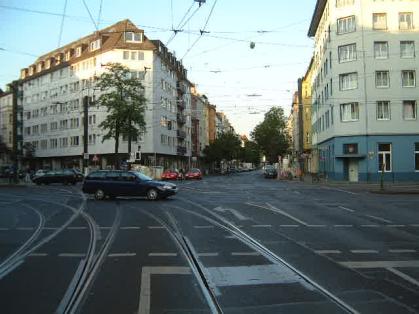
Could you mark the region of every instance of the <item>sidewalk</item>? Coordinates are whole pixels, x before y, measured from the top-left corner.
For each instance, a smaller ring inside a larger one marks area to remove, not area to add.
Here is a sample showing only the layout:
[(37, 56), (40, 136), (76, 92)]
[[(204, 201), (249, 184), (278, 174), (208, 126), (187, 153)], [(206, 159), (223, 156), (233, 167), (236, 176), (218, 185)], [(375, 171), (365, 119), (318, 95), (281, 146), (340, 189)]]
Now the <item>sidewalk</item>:
[(27, 183), (22, 180), (20, 180), (16, 183), (9, 183), (9, 179), (7, 178), (0, 178), (0, 188), (5, 187), (25, 187), (33, 185), (35, 185), (31, 182)]
[(419, 194), (419, 182), (384, 182), (384, 188), (382, 191), (380, 188), (380, 182), (372, 182), (368, 183), (364, 182), (357, 182), (357, 183), (345, 181), (338, 181), (321, 179), (320, 182), (313, 182), (311, 175), (305, 175), (301, 181), (298, 177), (289, 182), (296, 182), (309, 185), (325, 186), (343, 189), (348, 191), (357, 192), (366, 192), (380, 194)]

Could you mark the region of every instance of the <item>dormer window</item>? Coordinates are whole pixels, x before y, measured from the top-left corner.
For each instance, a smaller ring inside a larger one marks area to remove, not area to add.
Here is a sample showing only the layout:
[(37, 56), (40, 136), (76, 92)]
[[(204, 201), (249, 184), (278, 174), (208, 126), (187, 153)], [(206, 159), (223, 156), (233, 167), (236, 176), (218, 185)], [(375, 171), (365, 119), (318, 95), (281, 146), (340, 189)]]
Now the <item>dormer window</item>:
[(48, 69), (51, 67), (51, 59), (47, 59), (45, 62), (45, 68)]
[(82, 47), (81, 46), (76, 48), (75, 57), (80, 57), (82, 53)]
[(69, 61), (71, 57), (71, 50), (70, 50), (66, 52), (65, 55), (65, 61)]
[(37, 64), (37, 72), (41, 72), (43, 67), (43, 63), (41, 62)]
[(142, 42), (142, 33), (129, 32), (125, 32), (125, 41), (128, 42)]
[(101, 45), (101, 40), (99, 39), (96, 40), (90, 43), (90, 51), (94, 51), (100, 49)]
[(34, 74), (34, 66), (30, 66), (29, 69), (29, 74), (30, 76)]
[(59, 65), (62, 61), (62, 55), (61, 53), (59, 54), (55, 57), (55, 65)]
[(27, 75), (27, 69), (23, 69), (22, 71), (21, 69), (21, 79), (25, 79)]

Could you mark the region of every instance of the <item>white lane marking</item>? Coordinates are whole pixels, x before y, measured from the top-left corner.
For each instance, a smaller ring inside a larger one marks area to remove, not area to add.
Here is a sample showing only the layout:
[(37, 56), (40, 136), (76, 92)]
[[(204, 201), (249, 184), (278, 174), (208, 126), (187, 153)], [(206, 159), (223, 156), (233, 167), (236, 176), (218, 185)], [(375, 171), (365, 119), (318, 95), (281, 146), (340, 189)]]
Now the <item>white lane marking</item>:
[(419, 224), (411, 224), (408, 226), (415, 227), (419, 227)]
[(246, 204), (252, 206), (261, 208), (266, 209), (281, 215), (285, 216), (294, 221), (305, 226), (308, 226), (308, 223), (305, 222), (278, 208), (277, 208), (272, 205), (268, 203), (265, 204), (268, 206), (262, 206), (248, 202), (244, 204)]
[(120, 227), (121, 230), (138, 230), (141, 228), (137, 226), (126, 226), (124, 227)]
[(85, 230), (88, 228), (85, 226), (75, 226), (73, 227), (69, 227), (66, 229), (71, 230)]
[(372, 215), (368, 215), (366, 214), (365, 216), (379, 221), (382, 222), (387, 223), (391, 223), (393, 222), (384, 218)]
[(308, 226), (307, 224), (307, 227), (318, 228), (326, 227), (326, 225), (313, 225), (309, 224)]
[(177, 253), (149, 253), (148, 256), (153, 257), (153, 256), (156, 257), (173, 257), (177, 256)]
[(28, 255), (31, 257), (43, 257), (48, 256), (48, 253), (32, 253)]
[(238, 238), (234, 235), (226, 235), (225, 238), (228, 239), (236, 239)]
[(380, 252), (377, 250), (362, 249), (359, 249), (355, 250), (351, 250), (349, 251), (355, 254), (377, 254)]
[(419, 281), (418, 281), (410, 276), (394, 268), (390, 267), (388, 267), (387, 270), (391, 272), (405, 280), (419, 287)]
[(343, 190), (344, 189), (334, 188), (328, 188), (326, 189), (339, 191), (341, 192), (350, 194), (355, 195), (359, 194), (354, 192)]
[(55, 227), (44, 227), (43, 230), (56, 230), (59, 228)]
[(280, 225), (279, 227), (294, 228), (299, 227), (299, 225)]
[(136, 253), (112, 253), (107, 255), (109, 256), (107, 257), (131, 257), (136, 256)]
[(414, 253), (417, 251), (413, 249), (389, 249), (388, 252), (391, 253)]
[(219, 255), (219, 253), (215, 252), (213, 253), (198, 253), (198, 256), (203, 257), (214, 257)]
[(137, 314), (150, 314), (151, 304), (150, 300), (151, 298), (151, 274), (168, 275), (188, 275), (192, 273), (189, 267), (159, 267), (155, 266), (153, 267), (142, 267), (141, 274), (141, 280), (139, 302), (138, 307)]
[(113, 227), (110, 227), (100, 226), (99, 229), (108, 230), (112, 228)]
[(342, 206), (338, 206), (339, 208), (350, 212), (355, 212), (355, 210)]
[(198, 229), (213, 229), (214, 227), (215, 226), (207, 225), (195, 225), (197, 226), (193, 226), (193, 228)]
[(257, 228), (270, 228), (273, 226), (271, 225), (253, 225), (250, 227)]
[(8, 228), (0, 228), (0, 231), (7, 231), (11, 229)]
[(241, 214), (238, 210), (230, 208), (225, 208), (221, 206), (217, 206), (219, 207), (214, 208), (215, 211), (222, 212), (222, 213), (229, 212), (233, 215), (239, 220), (241, 221), (245, 220), (249, 220), (249, 218)]
[(261, 254), (258, 252), (231, 252), (231, 255), (234, 256), (257, 256)]
[(340, 262), (341, 265), (351, 268), (389, 268), (411, 267), (419, 267), (419, 260), (406, 260), (404, 261), (354, 261)]
[(163, 226), (148, 226), (149, 229), (165, 229), (165, 227)]
[(353, 227), (353, 225), (334, 225), (334, 227), (339, 228), (346, 228)]
[(370, 224), (368, 225), (361, 225), (361, 227), (365, 227), (370, 228), (381, 227), (378, 225)]
[(398, 228), (405, 227), (405, 225), (401, 224), (395, 224), (391, 225), (387, 225), (386, 227), (394, 228)]
[(85, 254), (83, 253), (61, 253), (57, 255), (60, 257), (85, 257)]
[(320, 254), (340, 254), (343, 253), (339, 250), (316, 250), (313, 252)]

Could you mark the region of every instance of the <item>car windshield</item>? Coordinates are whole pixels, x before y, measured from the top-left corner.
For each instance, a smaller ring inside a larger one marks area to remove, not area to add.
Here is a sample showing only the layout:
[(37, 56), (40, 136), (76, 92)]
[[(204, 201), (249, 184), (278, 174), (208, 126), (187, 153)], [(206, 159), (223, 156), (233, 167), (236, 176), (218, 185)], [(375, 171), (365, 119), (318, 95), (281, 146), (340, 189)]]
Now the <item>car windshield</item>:
[(135, 172), (135, 175), (143, 181), (150, 181), (153, 179), (144, 174), (140, 172)]

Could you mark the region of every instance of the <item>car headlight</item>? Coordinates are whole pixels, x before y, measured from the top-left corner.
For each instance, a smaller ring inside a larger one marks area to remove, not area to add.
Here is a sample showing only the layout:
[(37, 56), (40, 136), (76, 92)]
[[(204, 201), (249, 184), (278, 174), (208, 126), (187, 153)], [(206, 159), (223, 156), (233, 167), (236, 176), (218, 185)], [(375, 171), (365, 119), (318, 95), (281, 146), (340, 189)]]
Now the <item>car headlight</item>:
[(157, 187), (162, 190), (167, 190), (172, 188), (172, 186), (168, 185), (165, 185)]

